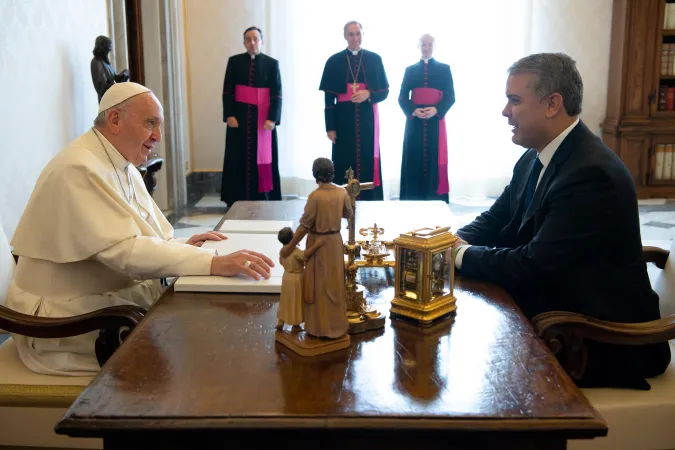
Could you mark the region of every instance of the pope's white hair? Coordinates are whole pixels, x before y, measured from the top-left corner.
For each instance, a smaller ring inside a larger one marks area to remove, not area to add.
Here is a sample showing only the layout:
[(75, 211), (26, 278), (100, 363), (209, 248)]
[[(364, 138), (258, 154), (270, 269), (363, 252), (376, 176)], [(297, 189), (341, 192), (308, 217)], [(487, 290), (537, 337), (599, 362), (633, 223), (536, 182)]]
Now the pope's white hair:
[(125, 115), (129, 106), (134, 97), (132, 97), (117, 105), (99, 113), (96, 117), (94, 121), (94, 126), (102, 128), (106, 126), (106, 114), (116, 110)]

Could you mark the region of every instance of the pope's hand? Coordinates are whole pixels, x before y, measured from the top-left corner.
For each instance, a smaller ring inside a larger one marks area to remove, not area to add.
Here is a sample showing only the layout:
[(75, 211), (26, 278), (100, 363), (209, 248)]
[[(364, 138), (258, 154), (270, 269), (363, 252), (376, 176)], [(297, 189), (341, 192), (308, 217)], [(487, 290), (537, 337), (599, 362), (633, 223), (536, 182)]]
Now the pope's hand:
[(275, 127), (275, 122), (270, 120), (266, 120), (264, 124), (264, 129), (270, 131), (274, 129)]
[(233, 128), (238, 128), (238, 122), (236, 118), (237, 117), (232, 116), (227, 118), (227, 126)]
[(218, 241), (227, 239), (227, 236), (219, 232), (214, 231), (210, 231), (210, 232), (199, 234), (194, 235), (186, 241), (186, 244), (195, 246), (200, 248), (204, 243), (205, 241), (209, 240)]
[(275, 267), (273, 261), (266, 256), (260, 253), (248, 250), (242, 250), (223, 256), (214, 256), (211, 265), (211, 275), (223, 276), (227, 277), (234, 276), (241, 274), (246, 275), (256, 280), (260, 280), (261, 276), (266, 279), (270, 278), (271, 267)]

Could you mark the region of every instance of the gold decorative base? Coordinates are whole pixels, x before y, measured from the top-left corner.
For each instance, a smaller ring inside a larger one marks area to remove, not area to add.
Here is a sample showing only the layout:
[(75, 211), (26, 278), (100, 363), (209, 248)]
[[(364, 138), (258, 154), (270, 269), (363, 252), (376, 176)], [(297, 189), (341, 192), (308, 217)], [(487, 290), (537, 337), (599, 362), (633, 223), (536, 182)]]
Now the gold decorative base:
[(347, 288), (347, 304), (348, 318), (350, 313), (357, 313), (364, 310), (366, 304), (364, 295), (365, 291), (365, 287), (361, 285), (357, 284), (355, 291), (351, 291)]
[(356, 334), (366, 332), (366, 331), (379, 329), (385, 326), (386, 316), (378, 311), (370, 311), (364, 314), (348, 313), (349, 328), (348, 333), (351, 334)]
[(397, 316), (397, 320), (392, 320), (391, 325), (394, 332), (400, 335), (411, 335), (415, 337), (416, 341), (423, 343), (437, 341), (437, 339), (449, 333), (455, 321), (455, 314), (449, 314), (435, 320), (432, 324), (425, 326), (420, 326), (419, 322), (415, 321), (403, 316)]
[(377, 260), (368, 260), (364, 259), (356, 260), (355, 263), (358, 268), (365, 267), (395, 267), (396, 261), (388, 257), (383, 259)]
[(289, 349), (302, 356), (315, 356), (344, 349), (349, 347), (351, 341), (348, 333), (339, 338), (334, 339), (320, 338), (309, 335), (305, 331), (287, 330), (283, 329), (275, 331), (275, 340)]
[(390, 315), (391, 319), (397, 319), (402, 318), (414, 321), (423, 326), (430, 326), (438, 319), (446, 316), (456, 311), (456, 298), (453, 296), (449, 296), (432, 301), (430, 305), (421, 305), (416, 302), (396, 298), (392, 300), (391, 304)]
[(367, 307), (364, 295), (365, 290), (364, 286), (357, 284), (356, 291), (347, 291), (347, 317), (349, 324), (348, 334), (355, 334), (384, 327), (386, 319), (384, 315), (377, 311), (367, 311)]

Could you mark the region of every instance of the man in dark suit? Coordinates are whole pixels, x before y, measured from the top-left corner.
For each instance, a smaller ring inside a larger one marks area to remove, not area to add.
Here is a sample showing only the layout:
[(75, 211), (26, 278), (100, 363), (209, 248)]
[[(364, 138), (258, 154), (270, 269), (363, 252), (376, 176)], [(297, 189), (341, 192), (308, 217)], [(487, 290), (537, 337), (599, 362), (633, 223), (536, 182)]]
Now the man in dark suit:
[[(489, 210), (458, 231), (460, 239), (455, 246), (455, 262), (462, 275), (489, 281), (505, 287), (528, 317), (552, 310), (570, 311), (615, 322), (643, 322), (660, 318), (658, 296), (652, 291), (642, 256), (636, 192), (632, 177), (620, 159), (578, 119), (581, 109), (583, 90), (582, 80), (574, 61), (565, 54), (535, 54), (521, 59), (510, 68), (506, 88), (507, 103), (502, 113), (513, 127), (513, 142), (528, 149), (516, 164), (511, 182)], [(585, 378), (578, 383), (583, 386), (617, 386), (649, 388), (644, 379), (664, 372), (670, 360), (668, 343), (640, 347), (618, 346), (588, 342), (589, 360)]]

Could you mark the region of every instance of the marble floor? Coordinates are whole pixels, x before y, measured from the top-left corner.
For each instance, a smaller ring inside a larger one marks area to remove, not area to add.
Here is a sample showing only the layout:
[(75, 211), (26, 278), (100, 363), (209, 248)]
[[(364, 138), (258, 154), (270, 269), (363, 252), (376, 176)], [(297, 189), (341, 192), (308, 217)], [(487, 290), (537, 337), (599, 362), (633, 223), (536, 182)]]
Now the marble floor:
[[(227, 211), (227, 206), (220, 200), (219, 195), (204, 195), (200, 200), (184, 209), (179, 211), (165, 212), (166, 216), (174, 227), (176, 237), (187, 237), (200, 233), (212, 230)], [(650, 199), (646, 200), (639, 200), (639, 215), (643, 245), (654, 245), (666, 248), (670, 248), (670, 243), (675, 235), (675, 200), (657, 199)], [(472, 201), (461, 199), (453, 199), (450, 204), (451, 209), (458, 219), (460, 226), (470, 223), (475, 217), (490, 207), (495, 199)]]

